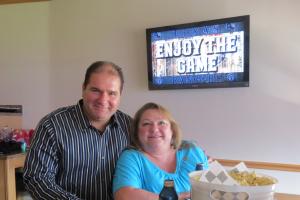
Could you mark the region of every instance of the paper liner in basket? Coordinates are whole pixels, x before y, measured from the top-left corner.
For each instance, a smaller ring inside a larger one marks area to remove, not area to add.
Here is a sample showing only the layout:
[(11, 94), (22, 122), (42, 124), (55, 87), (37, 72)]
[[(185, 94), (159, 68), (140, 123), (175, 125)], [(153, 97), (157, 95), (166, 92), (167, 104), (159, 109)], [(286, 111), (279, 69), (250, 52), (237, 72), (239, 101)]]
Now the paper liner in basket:
[(247, 167), (244, 162), (240, 162), (239, 164), (233, 167), (230, 171), (239, 172), (246, 172), (244, 171), (249, 172), (251, 171), (247, 168)]
[[(217, 184), (232, 185), (239, 185), (227, 172), (224, 168), (218, 161), (215, 161), (210, 164), (210, 169), (203, 172), (200, 178), (200, 181), (205, 182)], [(244, 166), (240, 166), (237, 165), (234, 169), (236, 168), (236, 170)], [(246, 166), (244, 164), (245, 168)]]

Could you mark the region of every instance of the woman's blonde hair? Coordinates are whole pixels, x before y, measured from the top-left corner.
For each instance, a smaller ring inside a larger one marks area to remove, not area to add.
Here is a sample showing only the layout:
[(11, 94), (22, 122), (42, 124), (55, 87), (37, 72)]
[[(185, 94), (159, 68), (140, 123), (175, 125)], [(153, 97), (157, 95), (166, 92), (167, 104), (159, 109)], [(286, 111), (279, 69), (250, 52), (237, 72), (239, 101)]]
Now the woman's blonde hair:
[(174, 119), (171, 114), (167, 109), (160, 105), (152, 102), (148, 103), (147, 103), (140, 108), (136, 113), (134, 117), (132, 130), (131, 134), (133, 147), (142, 150), (142, 146), (139, 140), (138, 133), (139, 124), (142, 116), (143, 115), (145, 111), (152, 109), (160, 111), (167, 119), (170, 122), (171, 130), (173, 134), (172, 139), (170, 144), (174, 149), (178, 149), (180, 145), (182, 140), (182, 136), (181, 131), (178, 125)]

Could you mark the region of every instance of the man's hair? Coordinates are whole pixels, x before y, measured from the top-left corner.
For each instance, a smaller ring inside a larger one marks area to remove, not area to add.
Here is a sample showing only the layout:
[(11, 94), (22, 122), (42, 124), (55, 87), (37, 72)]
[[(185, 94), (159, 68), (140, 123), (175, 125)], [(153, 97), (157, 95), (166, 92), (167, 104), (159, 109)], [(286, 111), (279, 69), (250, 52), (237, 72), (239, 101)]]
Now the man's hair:
[(105, 71), (116, 75), (120, 78), (121, 85), (120, 86), (120, 92), (122, 92), (124, 83), (124, 78), (122, 70), (120, 67), (112, 62), (106, 61), (97, 61), (93, 63), (87, 68), (85, 75), (84, 83), (83, 84), (83, 88), (86, 88), (90, 80), (91, 74), (96, 73), (100, 73)]
[(133, 143), (131, 147), (137, 149), (142, 150), (142, 148), (138, 135), (138, 129), (140, 121), (142, 116), (145, 112), (146, 111), (151, 109), (160, 111), (167, 119), (170, 123), (171, 129), (173, 134), (172, 139), (170, 146), (174, 148), (174, 149), (178, 149), (180, 147), (182, 140), (182, 134), (180, 129), (177, 123), (174, 119), (171, 114), (167, 109), (160, 105), (152, 102), (148, 103), (147, 103), (138, 110), (135, 115), (133, 122), (132, 137), (132, 143)]

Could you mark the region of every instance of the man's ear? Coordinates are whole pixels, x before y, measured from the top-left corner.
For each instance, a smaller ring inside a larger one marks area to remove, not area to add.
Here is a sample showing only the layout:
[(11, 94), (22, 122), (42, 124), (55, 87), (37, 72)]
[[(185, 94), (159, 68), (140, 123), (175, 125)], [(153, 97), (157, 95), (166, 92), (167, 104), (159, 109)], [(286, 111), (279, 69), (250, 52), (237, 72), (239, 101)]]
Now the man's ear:
[(86, 89), (86, 85), (85, 87), (83, 83), (82, 85), (82, 98), (83, 96), (84, 90)]

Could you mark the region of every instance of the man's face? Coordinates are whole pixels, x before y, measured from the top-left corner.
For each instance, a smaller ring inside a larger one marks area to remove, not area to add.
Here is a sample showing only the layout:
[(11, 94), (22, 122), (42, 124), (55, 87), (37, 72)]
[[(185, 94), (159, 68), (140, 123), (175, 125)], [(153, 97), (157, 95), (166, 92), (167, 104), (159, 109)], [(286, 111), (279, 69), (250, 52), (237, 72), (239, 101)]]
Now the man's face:
[(120, 103), (120, 99), (121, 91), (120, 92), (121, 83), (120, 79), (117, 75), (113, 74), (112, 74), (105, 71), (99, 72), (92, 73), (90, 77), (89, 82), (83, 89), (82, 93), (84, 110), (88, 117), (91, 122), (99, 122), (104, 124), (108, 122), (113, 114), (115, 113), (118, 108)]

